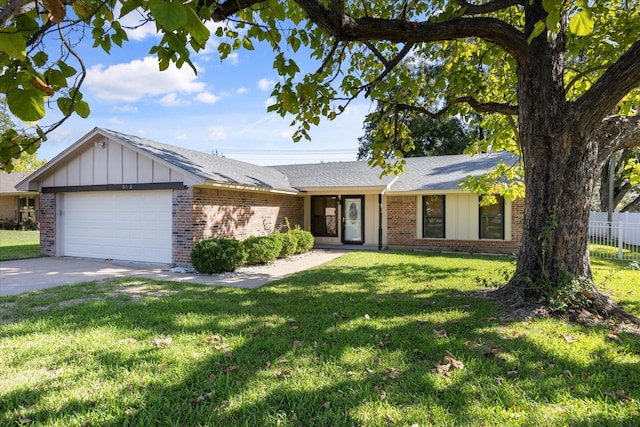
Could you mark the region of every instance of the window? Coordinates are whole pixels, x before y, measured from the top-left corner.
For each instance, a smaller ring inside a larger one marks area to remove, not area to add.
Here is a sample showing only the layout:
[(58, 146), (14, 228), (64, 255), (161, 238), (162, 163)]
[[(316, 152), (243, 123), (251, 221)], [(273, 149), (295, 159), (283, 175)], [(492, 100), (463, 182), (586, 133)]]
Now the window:
[(480, 206), (480, 239), (504, 239), (504, 199), (500, 196), (496, 196), (497, 203), (486, 206)]
[(19, 207), (21, 210), (34, 209), (35, 209), (35, 197), (31, 196), (20, 196), (19, 199)]
[(445, 238), (445, 195), (429, 195), (427, 196), (423, 196), (423, 227), (422, 238)]
[(338, 223), (337, 219), (338, 209), (338, 204), (337, 197), (333, 196), (313, 196), (311, 199), (311, 206), (312, 218), (311, 231), (314, 236), (323, 236), (338, 237)]

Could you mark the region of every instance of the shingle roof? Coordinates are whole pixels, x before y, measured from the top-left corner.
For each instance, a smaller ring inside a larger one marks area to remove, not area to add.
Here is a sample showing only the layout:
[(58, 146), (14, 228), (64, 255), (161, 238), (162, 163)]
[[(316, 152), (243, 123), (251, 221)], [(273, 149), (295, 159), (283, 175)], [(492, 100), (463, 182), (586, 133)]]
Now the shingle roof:
[(510, 153), (479, 154), (474, 156), (464, 155), (454, 155), (430, 157), (423, 157), (407, 158), (405, 170), (392, 185), (390, 191), (406, 192), (413, 191), (461, 189), (458, 184), (468, 176), (479, 176), (497, 165), (500, 160), (513, 165), (518, 159)]
[(285, 175), (274, 168), (265, 167), (223, 157), (208, 154), (162, 143), (106, 129), (99, 129), (100, 131), (113, 137), (127, 142), (135, 147), (203, 179), (217, 182), (261, 187), (290, 192), (296, 192)]
[(19, 193), (19, 191), (14, 187), (23, 180), (33, 172), (14, 172), (10, 173), (0, 173), (0, 194)]
[(335, 162), (312, 164), (305, 164), (274, 166), (274, 168), (287, 175), (292, 186), (304, 189), (313, 188), (366, 187), (385, 187), (396, 177), (387, 175), (380, 177), (382, 170), (378, 167), (373, 168), (364, 161), (353, 161), (351, 162)]

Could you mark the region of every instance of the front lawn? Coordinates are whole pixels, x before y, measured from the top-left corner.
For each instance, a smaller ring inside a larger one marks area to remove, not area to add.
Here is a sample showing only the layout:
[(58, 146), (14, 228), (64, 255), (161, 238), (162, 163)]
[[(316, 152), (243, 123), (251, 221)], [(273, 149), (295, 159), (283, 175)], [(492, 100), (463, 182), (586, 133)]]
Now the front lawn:
[(40, 231), (24, 231), (0, 230), (0, 261), (30, 258), (41, 257), (40, 248)]
[[(202, 286), (131, 278), (73, 285), (16, 296), (0, 297), (0, 425), (90, 426), (155, 425), (182, 426), (544, 426), (636, 426), (640, 415), (640, 341), (636, 334), (608, 325), (585, 327), (550, 318), (508, 322), (500, 320), (499, 304), (479, 297), (479, 279), (496, 279), (498, 270), (512, 266), (508, 258), (384, 252), (353, 252), (325, 265), (254, 290)], [(598, 261), (593, 270), (629, 311), (640, 316), (639, 292), (640, 273), (616, 262)]]

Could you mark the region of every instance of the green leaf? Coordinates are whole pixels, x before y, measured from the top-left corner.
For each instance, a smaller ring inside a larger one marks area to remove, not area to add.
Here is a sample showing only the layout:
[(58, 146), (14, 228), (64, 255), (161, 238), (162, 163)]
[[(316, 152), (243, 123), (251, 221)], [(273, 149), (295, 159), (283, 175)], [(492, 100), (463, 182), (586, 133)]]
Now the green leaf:
[(527, 42), (529, 44), (544, 31), (545, 27), (545, 22), (543, 21), (538, 21), (534, 26), (533, 30), (529, 36)]
[(578, 36), (586, 36), (592, 33), (594, 28), (594, 21), (591, 19), (590, 14), (587, 10), (582, 10), (575, 15), (571, 17), (569, 24), (569, 28), (571, 32)]
[(245, 49), (250, 50), (254, 50), (254, 47), (250, 39), (246, 37), (244, 37), (242, 41), (242, 45)]
[(35, 89), (29, 89), (25, 90), (17, 88), (9, 91), (6, 99), (11, 113), (20, 119), (26, 122), (34, 122), (43, 118), (45, 114), (44, 101), (44, 93)]
[(36, 67), (41, 67), (45, 65), (48, 59), (48, 55), (43, 51), (39, 51), (39, 52), (35, 54), (32, 58), (33, 62)]
[(14, 59), (21, 59), (21, 60), (26, 58), (26, 40), (20, 33), (6, 32), (0, 32), (0, 50), (6, 53), (10, 57)]
[(156, 22), (166, 31), (172, 32), (186, 25), (188, 20), (187, 12), (184, 5), (176, 1), (172, 2), (168, 2), (164, 0), (149, 0), (149, 9)]
[(70, 114), (71, 104), (71, 99), (66, 97), (62, 97), (57, 99), (57, 103), (58, 107), (62, 113), (66, 116)]
[(50, 86), (57, 88), (64, 87), (68, 87), (67, 81), (65, 77), (61, 71), (54, 69), (49, 69), (44, 72), (45, 79)]
[(74, 105), (74, 110), (79, 116), (83, 118), (87, 118), (89, 116), (90, 112), (89, 104), (87, 102), (83, 101), (76, 101)]
[(195, 40), (199, 45), (203, 46), (205, 45), (210, 36), (210, 31), (203, 23), (196, 13), (194, 9), (188, 5), (185, 8), (187, 15), (187, 22), (185, 26), (185, 30), (188, 31), (194, 41)]
[(60, 61), (57, 62), (57, 64), (64, 77), (68, 78), (74, 76), (77, 72), (75, 69), (64, 62), (60, 60)]
[(139, 0), (128, 0), (124, 2), (123, 2), (119, 17), (121, 18), (137, 8), (140, 7), (142, 2)]

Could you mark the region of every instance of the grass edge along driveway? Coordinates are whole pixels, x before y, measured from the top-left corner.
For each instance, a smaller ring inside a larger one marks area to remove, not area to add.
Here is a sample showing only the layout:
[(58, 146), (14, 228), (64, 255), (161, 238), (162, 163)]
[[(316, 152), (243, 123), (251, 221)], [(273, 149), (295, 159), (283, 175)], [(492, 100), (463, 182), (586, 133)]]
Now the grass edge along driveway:
[[(552, 318), (501, 322), (499, 304), (479, 297), (479, 279), (495, 278), (498, 270), (514, 268), (510, 258), (387, 252), (352, 252), (325, 265), (254, 290), (202, 286), (128, 278), (115, 281), (83, 283), (0, 299), (0, 425), (64, 426), (68, 425), (273, 426), (470, 426), (638, 425), (640, 392), (640, 344), (637, 335), (610, 324), (587, 328)], [(640, 307), (634, 287), (640, 273), (620, 263), (598, 261), (593, 266), (597, 276), (621, 304), (638, 315)]]
[(0, 261), (15, 260), (19, 259), (34, 258), (43, 256), (40, 252), (40, 231), (26, 231), (0, 230)]

